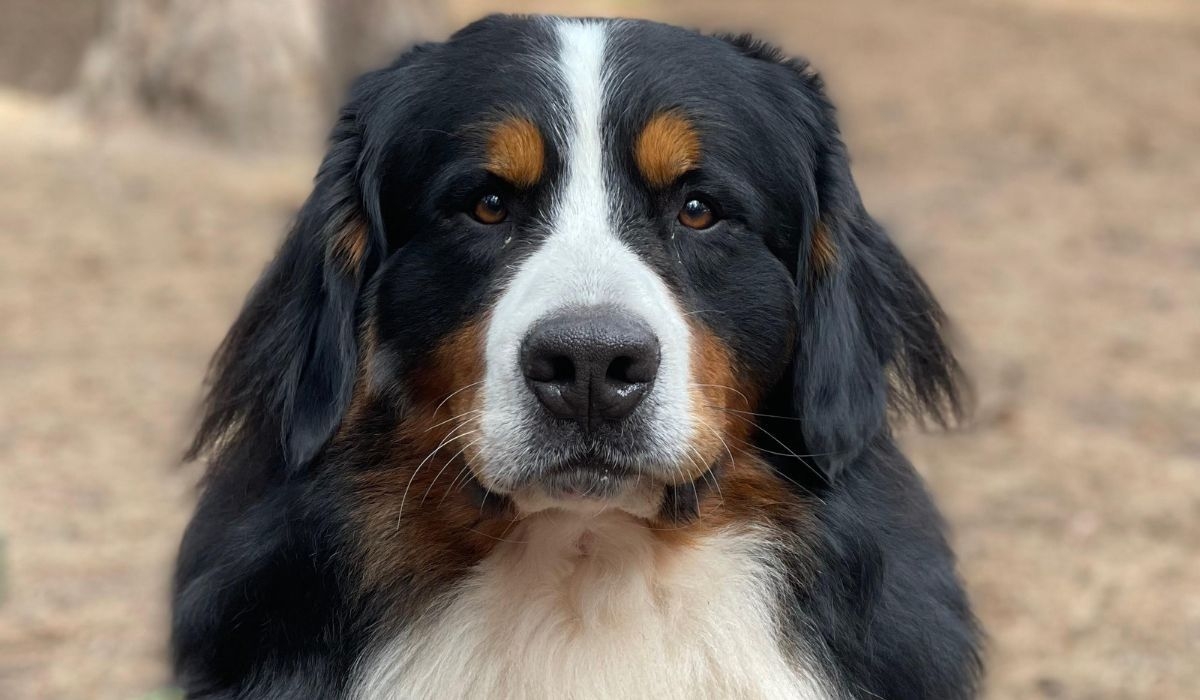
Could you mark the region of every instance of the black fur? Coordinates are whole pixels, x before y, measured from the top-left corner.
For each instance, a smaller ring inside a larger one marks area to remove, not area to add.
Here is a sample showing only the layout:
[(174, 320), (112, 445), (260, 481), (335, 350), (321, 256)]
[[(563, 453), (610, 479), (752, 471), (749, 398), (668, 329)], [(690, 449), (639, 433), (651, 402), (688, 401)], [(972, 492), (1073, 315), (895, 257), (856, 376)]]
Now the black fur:
[[(431, 347), (492, 302), (508, 268), (535, 249), (544, 231), (512, 222), (501, 237), (481, 235), (460, 213), (488, 179), (479, 174), (479, 154), (462, 129), (493, 113), (518, 107), (537, 123), (554, 121), (557, 88), (518, 57), (554, 41), (544, 21), (495, 16), (466, 28), (446, 43), (416, 47), (391, 66), (359, 79), (338, 121), (311, 195), (214, 359), (204, 417), (189, 455), (211, 461), (199, 508), (184, 538), (176, 575), (172, 647), (179, 681), (191, 698), (340, 697), (376, 629), (404, 611), (361, 595), (348, 476), (382, 467), (376, 455), (405, 409), (406, 388)], [(785, 634), (824, 652), (822, 660), (847, 697), (964, 698), (973, 696), (980, 671), (978, 634), (937, 513), (919, 478), (890, 438), (888, 410), (946, 423), (962, 411), (961, 372), (944, 339), (946, 319), (924, 283), (863, 207), (824, 87), (806, 64), (745, 37), (706, 37), (663, 25), (634, 22), (611, 32), (611, 61), (629, 77), (605, 120), (613, 142), (630, 142), (645, 119), (663, 108), (684, 108), (703, 134), (705, 166), (669, 192), (653, 192), (631, 176), (631, 153), (619, 152), (612, 167), (625, 181), (621, 235), (732, 350), (744, 380), (761, 389), (755, 440), (772, 465), (815, 509), (816, 575), (796, 578), (786, 602)], [(355, 440), (332, 456), (329, 445), (351, 402), (365, 334), (377, 339), (379, 363), (370, 377), (388, 399), (365, 419)], [(671, 203), (691, 191), (711, 193), (724, 207), (719, 235), (675, 237)], [(523, 221), (537, 221), (551, 202), (564, 144), (549, 138), (546, 183), (513, 199)], [(819, 226), (837, 251), (832, 265), (816, 270), (810, 252)], [(353, 226), (365, 232), (364, 252), (348, 266), (337, 242)], [(689, 513), (697, 507), (682, 489), (674, 503)]]
[(308, 463), (333, 432), (349, 400), (357, 355), (354, 327), (354, 314), (364, 269), (350, 270), (329, 261), (337, 234), (353, 224), (361, 209), (355, 169), (360, 148), (353, 113), (343, 116), (334, 132), (329, 153), (317, 176), (314, 191), (300, 211), (294, 228), (276, 258), (260, 280), (214, 359), (212, 390), (207, 399), (204, 418), (190, 454), (195, 456), (212, 444), (236, 445), (254, 441), (263, 434), (279, 435), (279, 458), (291, 470), (298, 470)]

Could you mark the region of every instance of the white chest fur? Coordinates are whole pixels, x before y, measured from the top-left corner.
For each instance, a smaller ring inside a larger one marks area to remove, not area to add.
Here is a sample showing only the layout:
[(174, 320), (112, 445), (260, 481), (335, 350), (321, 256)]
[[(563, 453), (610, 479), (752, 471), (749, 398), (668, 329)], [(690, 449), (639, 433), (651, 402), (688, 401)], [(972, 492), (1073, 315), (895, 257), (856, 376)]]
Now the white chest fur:
[(725, 530), (687, 546), (665, 546), (638, 522), (620, 513), (590, 517), (547, 511), (525, 521), (431, 614), (362, 664), (355, 696), (364, 700), (423, 698), (828, 698), (822, 678), (801, 659), (792, 658), (780, 649), (774, 589), (781, 575), (772, 567), (761, 532)]

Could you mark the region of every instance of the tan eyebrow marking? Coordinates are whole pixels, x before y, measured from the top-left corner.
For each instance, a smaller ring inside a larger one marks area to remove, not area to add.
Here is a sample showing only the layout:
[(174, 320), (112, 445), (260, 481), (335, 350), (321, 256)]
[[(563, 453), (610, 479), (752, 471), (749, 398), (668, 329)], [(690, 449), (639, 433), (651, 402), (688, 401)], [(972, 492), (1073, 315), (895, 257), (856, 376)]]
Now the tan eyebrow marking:
[(635, 161), (644, 178), (652, 187), (661, 188), (668, 186), (678, 178), (698, 165), (700, 150), (699, 137), (690, 122), (679, 112), (672, 110), (657, 114), (649, 120), (637, 138), (634, 151)]
[(545, 147), (540, 131), (529, 119), (522, 117), (508, 117), (494, 126), (489, 136), (486, 147), (486, 169), (492, 174), (520, 188), (528, 188), (538, 183), (543, 173), (545, 154)]

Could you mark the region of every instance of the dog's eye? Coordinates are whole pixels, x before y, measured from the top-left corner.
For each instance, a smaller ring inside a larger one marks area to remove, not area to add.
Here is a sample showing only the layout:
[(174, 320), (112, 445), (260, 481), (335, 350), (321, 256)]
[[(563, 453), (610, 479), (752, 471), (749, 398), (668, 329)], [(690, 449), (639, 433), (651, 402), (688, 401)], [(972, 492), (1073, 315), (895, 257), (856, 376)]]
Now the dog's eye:
[(678, 221), (685, 226), (697, 230), (703, 230), (711, 227), (716, 223), (717, 217), (712, 208), (701, 198), (691, 197), (684, 205), (678, 213)]
[(492, 225), (499, 224), (507, 218), (508, 210), (503, 198), (499, 194), (489, 193), (481, 197), (476, 203), (472, 214), (475, 219), (483, 224)]

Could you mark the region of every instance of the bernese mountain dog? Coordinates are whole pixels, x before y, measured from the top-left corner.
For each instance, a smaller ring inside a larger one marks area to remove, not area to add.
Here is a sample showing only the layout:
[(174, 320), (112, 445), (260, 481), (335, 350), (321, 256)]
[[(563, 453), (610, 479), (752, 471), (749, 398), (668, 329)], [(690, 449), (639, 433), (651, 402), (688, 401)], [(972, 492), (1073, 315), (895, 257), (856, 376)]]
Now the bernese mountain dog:
[(182, 541), (173, 599), (173, 655), (179, 685), (193, 698), (966, 698), (978, 687), (980, 637), (931, 497), (892, 437), (888, 421), (903, 413), (949, 422), (961, 411), (962, 374), (945, 338), (945, 316), (918, 275), (863, 207), (822, 81), (808, 64), (746, 36), (712, 36), (645, 21), (494, 16), (472, 24), (442, 43), (422, 44), (356, 82), (334, 128), (311, 195), (214, 358), (203, 417), (190, 454), (209, 462), (198, 509)]

